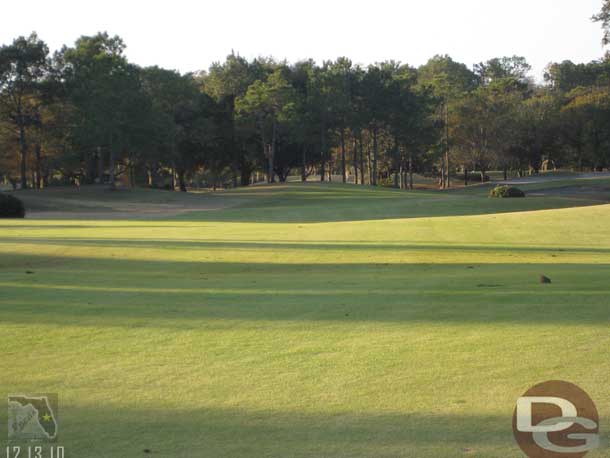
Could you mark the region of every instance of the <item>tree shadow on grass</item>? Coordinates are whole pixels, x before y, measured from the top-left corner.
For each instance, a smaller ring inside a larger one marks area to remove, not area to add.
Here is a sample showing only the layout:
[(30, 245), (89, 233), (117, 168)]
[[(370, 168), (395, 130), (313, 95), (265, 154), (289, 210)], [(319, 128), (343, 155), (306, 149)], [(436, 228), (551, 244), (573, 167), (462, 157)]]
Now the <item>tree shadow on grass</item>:
[[(304, 413), (297, 411), (251, 411), (237, 408), (229, 409), (197, 408), (186, 406), (182, 408), (167, 408), (150, 406), (146, 408), (112, 408), (101, 405), (92, 408), (62, 404), (60, 430), (60, 442), (72, 456), (83, 458), (103, 456), (124, 457), (146, 456), (144, 449), (152, 456), (171, 457), (249, 458), (254, 457), (321, 457), (368, 458), (389, 457), (436, 458), (443, 456), (466, 456), (470, 455), (502, 458), (518, 456), (518, 449), (512, 437), (510, 409), (505, 416), (450, 414), (374, 414), (347, 412), (325, 413)], [(194, 392), (186, 395), (186, 399), (195, 399), (197, 387), (193, 387)]]
[(490, 199), (478, 196), (443, 196), (408, 198), (371, 197), (364, 201), (354, 201), (351, 197), (339, 198), (335, 196), (324, 200), (309, 198), (301, 200), (278, 201), (270, 200), (214, 209), (180, 208), (168, 209), (159, 213), (149, 212), (141, 212), (136, 209), (110, 209), (93, 212), (89, 209), (73, 209), (63, 212), (48, 208), (40, 209), (25, 221), (41, 220), (46, 221), (78, 220), (126, 222), (169, 221), (192, 223), (202, 222), (215, 223), (272, 223), (297, 224), (367, 221), (395, 219), (430, 218), (485, 215), (571, 208), (604, 205), (609, 203), (598, 199), (579, 198), (559, 196), (529, 197), (525, 200), (521, 199)]
[[(193, 328), (222, 320), (236, 320), (244, 322), (284, 321), (353, 323), (358, 322), (451, 323), (536, 323), (593, 324), (608, 323), (610, 264), (519, 264), (303, 264), (204, 262), (173, 262), (150, 260), (92, 259), (25, 255), (18, 258), (11, 268), (0, 268), (0, 319), (10, 323), (34, 323), (85, 326), (140, 326)], [(552, 285), (538, 284), (542, 271), (553, 279)]]
[(0, 237), (0, 244), (9, 245), (17, 243), (42, 245), (79, 247), (84, 248), (103, 247), (149, 249), (186, 250), (257, 250), (266, 249), (278, 253), (288, 250), (330, 250), (399, 252), (404, 251), (457, 251), (489, 253), (515, 253), (519, 254), (538, 253), (552, 255), (576, 253), (581, 254), (595, 254), (604, 255), (610, 253), (610, 248), (600, 247), (574, 247), (566, 245), (534, 246), (528, 246), (492, 244), (462, 244), (429, 242), (407, 243), (401, 242), (385, 243), (377, 243), (365, 241), (352, 240), (345, 242), (338, 240), (273, 240), (266, 241), (254, 240), (241, 240), (237, 241), (216, 239), (194, 240), (158, 239), (137, 239), (70, 237), (54, 237), (49, 239), (36, 237)]

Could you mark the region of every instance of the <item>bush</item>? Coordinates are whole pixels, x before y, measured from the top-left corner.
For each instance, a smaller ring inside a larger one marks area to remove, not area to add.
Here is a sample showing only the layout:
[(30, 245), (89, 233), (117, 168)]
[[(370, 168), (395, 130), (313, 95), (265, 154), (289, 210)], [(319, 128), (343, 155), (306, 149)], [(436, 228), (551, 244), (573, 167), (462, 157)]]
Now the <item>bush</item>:
[(525, 197), (525, 193), (521, 190), (517, 188), (513, 187), (505, 186), (498, 186), (492, 189), (490, 193), (490, 197), (501, 198), (521, 198)]
[(0, 193), (0, 218), (23, 218), (25, 215), (25, 208), (23, 202), (19, 199), (10, 194)]

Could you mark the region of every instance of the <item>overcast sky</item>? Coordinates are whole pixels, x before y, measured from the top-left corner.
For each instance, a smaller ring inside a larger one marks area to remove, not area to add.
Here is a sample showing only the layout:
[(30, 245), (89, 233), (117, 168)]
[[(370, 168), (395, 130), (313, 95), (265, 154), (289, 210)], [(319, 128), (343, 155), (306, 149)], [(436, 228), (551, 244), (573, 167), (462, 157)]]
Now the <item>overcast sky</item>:
[(109, 0), (92, 2), (85, 0), (31, 0), (27, 2), (4, 2), (0, 8), (0, 43), (5, 44), (17, 36), (36, 31), (54, 51), (64, 44), (72, 44), (78, 36), (104, 31), (121, 36), (127, 44), (127, 55), (131, 61), (144, 66), (153, 64), (186, 72), (207, 68), (214, 61), (222, 60), (232, 49), (249, 58), (268, 54), (293, 62), (310, 56), (319, 61), (345, 55), (361, 65), (392, 58), (418, 67), (434, 54), (448, 54), (469, 66), (496, 56), (524, 55), (534, 68), (534, 76), (539, 80), (548, 62), (567, 60), (586, 62), (603, 56), (600, 27), (589, 20), (601, 7), (602, 0), (300, 0), (267, 0), (171, 1)]

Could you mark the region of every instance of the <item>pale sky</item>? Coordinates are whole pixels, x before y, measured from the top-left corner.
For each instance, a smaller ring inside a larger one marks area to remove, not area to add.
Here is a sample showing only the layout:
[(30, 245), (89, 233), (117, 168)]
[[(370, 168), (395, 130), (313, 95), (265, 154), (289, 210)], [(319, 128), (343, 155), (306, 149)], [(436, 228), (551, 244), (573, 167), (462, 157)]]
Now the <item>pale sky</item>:
[(64, 44), (72, 44), (77, 37), (103, 31), (121, 36), (127, 44), (127, 55), (131, 61), (143, 66), (156, 65), (185, 72), (208, 68), (212, 62), (222, 60), (232, 49), (248, 58), (271, 55), (291, 62), (310, 57), (318, 61), (345, 56), (362, 65), (391, 58), (417, 67), (436, 54), (447, 54), (469, 66), (493, 57), (524, 55), (534, 68), (533, 76), (540, 79), (548, 62), (570, 59), (575, 62), (586, 62), (603, 56), (600, 25), (591, 23), (590, 17), (601, 9), (602, 0), (300, 0), (240, 0), (204, 1), (108, 0), (92, 2), (85, 0), (31, 0), (27, 2), (4, 2), (0, 10), (0, 43), (5, 44), (17, 36), (36, 31), (54, 51)]

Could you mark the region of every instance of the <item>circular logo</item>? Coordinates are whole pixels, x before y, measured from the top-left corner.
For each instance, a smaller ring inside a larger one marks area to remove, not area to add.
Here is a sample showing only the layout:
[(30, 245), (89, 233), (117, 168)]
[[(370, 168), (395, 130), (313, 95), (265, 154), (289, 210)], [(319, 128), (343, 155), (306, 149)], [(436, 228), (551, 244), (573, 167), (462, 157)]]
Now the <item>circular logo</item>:
[(530, 458), (582, 458), (590, 451), (599, 447), (599, 415), (594, 403), (587, 393), (577, 386), (571, 383), (562, 381), (549, 381), (537, 385), (528, 390), (517, 402), (513, 417), (513, 430), (516, 441), (523, 452)]

